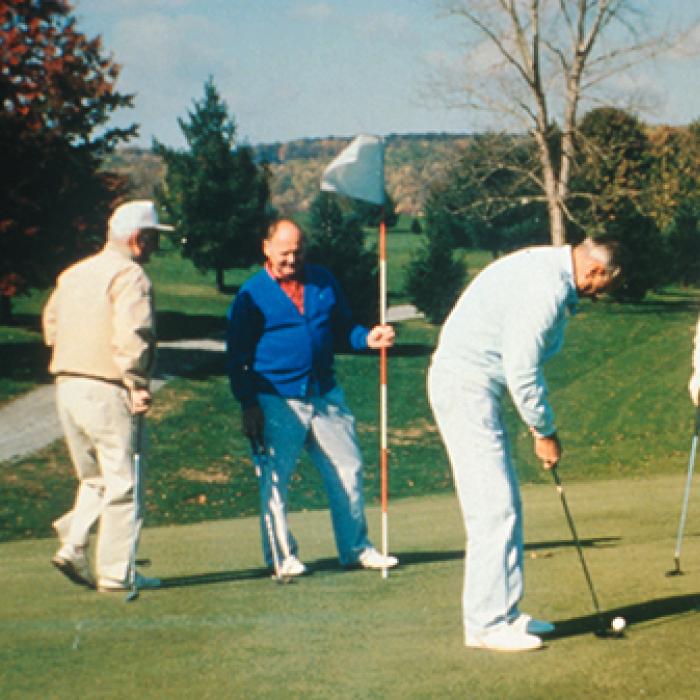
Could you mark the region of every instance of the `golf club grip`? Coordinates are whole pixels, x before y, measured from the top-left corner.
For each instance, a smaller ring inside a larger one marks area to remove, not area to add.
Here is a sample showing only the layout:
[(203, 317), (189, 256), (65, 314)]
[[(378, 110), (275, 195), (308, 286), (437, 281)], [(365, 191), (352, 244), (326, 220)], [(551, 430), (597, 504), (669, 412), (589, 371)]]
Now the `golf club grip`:
[(251, 450), (253, 455), (260, 456), (265, 454), (265, 448), (263, 442), (254, 437), (248, 437)]
[(132, 418), (132, 447), (134, 456), (139, 456), (142, 450), (143, 428), (143, 414), (134, 414)]

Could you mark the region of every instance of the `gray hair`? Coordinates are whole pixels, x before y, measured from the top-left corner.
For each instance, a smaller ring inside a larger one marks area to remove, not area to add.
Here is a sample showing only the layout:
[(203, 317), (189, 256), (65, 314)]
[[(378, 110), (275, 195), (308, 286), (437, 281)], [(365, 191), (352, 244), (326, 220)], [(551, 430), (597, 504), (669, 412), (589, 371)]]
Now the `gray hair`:
[(619, 275), (621, 271), (621, 266), (619, 262), (619, 244), (616, 240), (606, 236), (601, 236), (595, 238), (587, 237), (579, 244), (586, 254), (586, 255), (604, 266), (607, 274), (613, 279)]

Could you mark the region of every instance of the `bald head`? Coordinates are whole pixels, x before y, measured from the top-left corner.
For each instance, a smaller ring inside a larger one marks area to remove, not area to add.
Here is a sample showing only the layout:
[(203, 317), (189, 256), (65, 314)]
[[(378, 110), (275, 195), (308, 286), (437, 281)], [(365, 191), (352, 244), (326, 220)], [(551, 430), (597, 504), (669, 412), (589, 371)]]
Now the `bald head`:
[(304, 246), (304, 235), (300, 228), (292, 221), (288, 219), (280, 219), (270, 226), (267, 236), (263, 242), (263, 250), (273, 277), (280, 280), (292, 279), (300, 273), (303, 266)]

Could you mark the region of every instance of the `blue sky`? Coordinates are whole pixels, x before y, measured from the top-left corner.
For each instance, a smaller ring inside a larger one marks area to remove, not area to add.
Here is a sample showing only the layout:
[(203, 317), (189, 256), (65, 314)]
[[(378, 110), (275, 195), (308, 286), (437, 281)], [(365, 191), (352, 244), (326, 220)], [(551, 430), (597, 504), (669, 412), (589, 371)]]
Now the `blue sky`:
[[(435, 0), (73, 0), (79, 29), (89, 36), (102, 35), (105, 48), (123, 66), (117, 89), (124, 93), (136, 93), (134, 110), (123, 110), (112, 119), (112, 124), (140, 123), (139, 145), (150, 146), (152, 136), (175, 148), (185, 145), (176, 118), (186, 116), (193, 99), (201, 99), (205, 80), (211, 75), (237, 124), (239, 138), (252, 144), (319, 136), (349, 136), (359, 133), (469, 132), (489, 127), (498, 130), (506, 125), (485, 121), (472, 111), (450, 109), (438, 98), (425, 96), (433, 67), (440, 62), (457, 60), (464, 32), (454, 20), (439, 18)], [(684, 124), (700, 117), (699, 60), (678, 47), (669, 58), (623, 77), (651, 98), (651, 109), (641, 115), (646, 121)], [(641, 1), (637, 4), (654, 8), (655, 22), (698, 14), (697, 0)], [(700, 34), (695, 34), (694, 45), (700, 46)]]

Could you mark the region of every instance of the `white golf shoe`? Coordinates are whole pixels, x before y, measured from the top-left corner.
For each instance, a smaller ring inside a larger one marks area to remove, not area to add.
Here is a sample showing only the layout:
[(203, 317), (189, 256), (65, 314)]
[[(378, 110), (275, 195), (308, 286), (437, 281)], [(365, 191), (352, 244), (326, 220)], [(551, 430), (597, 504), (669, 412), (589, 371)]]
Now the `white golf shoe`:
[(51, 561), (54, 566), (69, 579), (76, 584), (83, 585), (92, 588), (96, 587), (90, 570), (86, 552), (86, 547), (81, 547), (69, 544), (63, 544), (54, 556)]
[(359, 555), (358, 562), (362, 568), (377, 570), (381, 570), (396, 567), (399, 562), (397, 557), (390, 555), (384, 555), (375, 548), (373, 547), (368, 547)]
[(467, 633), (465, 643), (467, 647), (487, 649), (495, 651), (510, 652), (529, 651), (538, 649), (542, 647), (542, 640), (537, 636), (510, 625), (505, 624), (499, 626), (493, 630), (474, 635)]
[(307, 572), (307, 568), (295, 555), (290, 555), (284, 559), (280, 567), (279, 575), (283, 577), (288, 577), (301, 576)]
[[(105, 593), (116, 593), (125, 591), (131, 589), (131, 582), (101, 577), (98, 582), (97, 588), (98, 592)], [(160, 579), (153, 577), (148, 577), (144, 576), (138, 572), (135, 573), (135, 587), (139, 590), (157, 589), (161, 587), (162, 583)]]
[(521, 631), (526, 632), (532, 635), (545, 635), (553, 633), (555, 630), (555, 625), (547, 621), (536, 619), (526, 613), (522, 613), (510, 623), (511, 626)]

